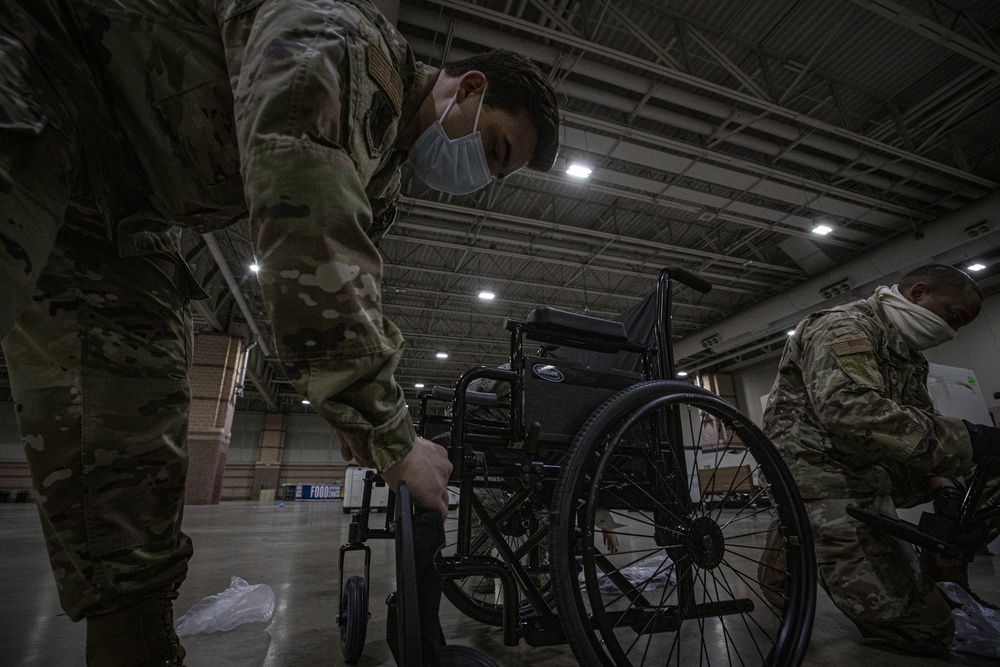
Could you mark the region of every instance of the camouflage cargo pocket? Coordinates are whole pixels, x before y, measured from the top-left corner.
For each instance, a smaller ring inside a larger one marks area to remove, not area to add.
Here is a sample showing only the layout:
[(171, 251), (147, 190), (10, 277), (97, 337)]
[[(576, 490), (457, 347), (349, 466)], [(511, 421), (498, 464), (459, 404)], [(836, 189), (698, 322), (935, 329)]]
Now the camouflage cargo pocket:
[(131, 548), (168, 544), (176, 538), (183, 502), (188, 453), (185, 445), (189, 394), (186, 380), (132, 377), (85, 377), (83, 381), (82, 477), (88, 545), (92, 559)]
[[(183, 192), (187, 201), (170, 203), (176, 214), (187, 214), (191, 202), (198, 202), (201, 208), (210, 207), (224, 210), (214, 228), (220, 228), (232, 220), (232, 208), (243, 206), (243, 185), (240, 176), (240, 159), (233, 116), (233, 101), (228, 80), (216, 80), (203, 83), (183, 92), (158, 101), (154, 106), (162, 120), (161, 127), (168, 137), (174, 157), (180, 161), (180, 169), (191, 177), (195, 191), (185, 192), (187, 184), (176, 182), (164, 184), (170, 187), (160, 189), (161, 192)], [(163, 171), (166, 177), (173, 169)]]
[(183, 499), (188, 456), (186, 442), (190, 394), (187, 377), (191, 353), (192, 325), (187, 293), (181, 291), (186, 275), (170, 255), (121, 258), (95, 250), (78, 254), (75, 281), (79, 298), (82, 374), (82, 477), (88, 540), (92, 557), (141, 546), (158, 545), (176, 539)]

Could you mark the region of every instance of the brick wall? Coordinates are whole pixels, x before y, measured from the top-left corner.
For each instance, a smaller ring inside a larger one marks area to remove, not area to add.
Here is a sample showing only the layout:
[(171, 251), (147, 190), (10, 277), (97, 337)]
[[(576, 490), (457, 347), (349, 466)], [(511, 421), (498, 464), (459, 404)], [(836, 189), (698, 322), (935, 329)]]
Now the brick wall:
[(18, 492), (24, 490), (29, 491), (29, 499), (33, 499), (34, 493), (32, 486), (30, 472), (26, 462), (0, 462), (0, 491), (5, 491), (10, 492), (10, 500), (12, 503)]
[(285, 484), (300, 484), (304, 483), (327, 484), (338, 482), (343, 482), (346, 469), (349, 464), (342, 465), (314, 466), (303, 465), (283, 467), (279, 478), (279, 486)]
[(185, 500), (187, 504), (215, 504), (221, 499), (227, 452), (231, 435), (232, 420), (235, 407), (235, 388), (242, 365), (242, 339), (226, 334), (199, 332), (195, 338), (192, 367), (189, 377), (192, 399), (189, 417), (188, 442), (190, 455)]
[(242, 364), (242, 340), (225, 334), (199, 333), (196, 337), (192, 367), (189, 377), (192, 396), (189, 425), (189, 435), (197, 436), (223, 434), (228, 441), (235, 403), (235, 387)]
[[(285, 466), (276, 468), (277, 478), (276, 489), (285, 484), (300, 484), (304, 483), (329, 484), (343, 481), (347, 464), (324, 466)], [(255, 464), (230, 464), (225, 467), (220, 496), (221, 501), (251, 500), (256, 499), (252, 494)], [(26, 463), (0, 463), (0, 490), (11, 491), (11, 502), (19, 490), (31, 490), (31, 482), (30, 473)]]
[(254, 464), (227, 464), (224, 475), (220, 499), (223, 501), (230, 500), (247, 500), (251, 499), (251, 493), (254, 471)]

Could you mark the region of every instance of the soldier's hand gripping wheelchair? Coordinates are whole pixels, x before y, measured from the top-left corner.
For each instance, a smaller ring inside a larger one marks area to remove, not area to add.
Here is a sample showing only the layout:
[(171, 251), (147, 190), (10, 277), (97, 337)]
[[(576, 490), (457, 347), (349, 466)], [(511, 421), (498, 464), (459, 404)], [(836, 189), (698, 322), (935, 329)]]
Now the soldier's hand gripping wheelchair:
[[(695, 385), (676, 381), (670, 337), (671, 278), (703, 292), (712, 287), (702, 277), (672, 266), (661, 272), (653, 295), (619, 322), (539, 308), (523, 320), (507, 320), (511, 349), (509, 369), (475, 368), (462, 375), (449, 395), (452, 413), (444, 418), (420, 420), (426, 438), (431, 424), (448, 444), (454, 468), (452, 481), (458, 490), (458, 507), (447, 523), (445, 545), (433, 562), (445, 595), (464, 615), (500, 627), (505, 645), (569, 643), (581, 665), (800, 665), (812, 628), (815, 600), (815, 567), (807, 519), (793, 480), (774, 448), (756, 426), (722, 399)], [(784, 581), (784, 603), (780, 611), (768, 604), (758, 577), (772, 513), (780, 525), (785, 570), (771, 574)], [(749, 470), (757, 489), (751, 494), (722, 493), (723, 500), (700, 489), (700, 480), (715, 481), (714, 471), (735, 466)], [(396, 628), (416, 622), (413, 608), (428, 609), (411, 594), (409, 600), (396, 597)], [(411, 647), (399, 664), (417, 665), (435, 640), (433, 630), (424, 634), (424, 648)], [(469, 394), (469, 385), (484, 378), (494, 383), (495, 392)], [(525, 339), (543, 344), (538, 355), (525, 354)], [(396, 536), (409, 531), (409, 516), (398, 517)], [(416, 582), (399, 580), (400, 589), (414, 590)], [(607, 534), (614, 534), (617, 549), (607, 549)]]
[(988, 481), (1000, 470), (1000, 451), (996, 451), (978, 463), (965, 488), (957, 518), (930, 512), (922, 512), (917, 524), (892, 516), (876, 513), (864, 508), (851, 505), (847, 505), (847, 513), (854, 518), (877, 528), (884, 533), (924, 549), (938, 553), (948, 558), (970, 557), (985, 546), (988, 532), (987, 522), (1000, 515), (1000, 498), (994, 497), (986, 502), (982, 502)]

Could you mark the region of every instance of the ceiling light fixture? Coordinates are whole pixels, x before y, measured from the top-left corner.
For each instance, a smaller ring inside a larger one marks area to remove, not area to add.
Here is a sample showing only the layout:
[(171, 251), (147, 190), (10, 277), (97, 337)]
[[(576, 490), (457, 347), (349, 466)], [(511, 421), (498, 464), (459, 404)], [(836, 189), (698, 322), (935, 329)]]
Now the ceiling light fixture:
[(592, 168), (580, 163), (573, 163), (568, 166), (566, 170), (567, 175), (575, 178), (584, 179), (589, 178), (593, 172)]
[(975, 263), (967, 267), (967, 270), (975, 272), (981, 271), (987, 267), (983, 264), (979, 263)]
[(484, 290), (479, 292), (478, 297), (482, 300), (488, 300), (486, 301), (492, 300), (497, 296), (493, 291)]
[(257, 263), (253, 263), (249, 265), (249, 269), (253, 272), (259, 272), (261, 268)]
[(304, 399), (301, 401), (303, 405), (309, 405), (310, 403), (311, 402), (307, 399)]
[(448, 354), (447, 352), (437, 352), (435, 356), (439, 359), (447, 359), (449, 355)]
[(415, 386), (413, 387), (420, 389), (425, 387), (426, 386), (422, 383), (417, 383), (413, 385)]
[(677, 377), (687, 377), (688, 375), (689, 374), (685, 371), (678, 371), (677, 373)]
[(820, 236), (824, 236), (832, 232), (833, 228), (825, 224), (820, 224), (812, 229), (812, 232)]
[(793, 330), (788, 330), (787, 333), (788, 336), (793, 336), (795, 332), (794, 328)]

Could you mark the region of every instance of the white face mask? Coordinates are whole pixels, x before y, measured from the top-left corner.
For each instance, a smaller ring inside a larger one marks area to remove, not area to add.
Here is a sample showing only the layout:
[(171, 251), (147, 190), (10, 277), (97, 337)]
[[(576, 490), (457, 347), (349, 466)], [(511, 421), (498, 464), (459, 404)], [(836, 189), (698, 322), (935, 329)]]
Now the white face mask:
[(893, 326), (898, 330), (911, 349), (920, 351), (928, 349), (954, 339), (957, 333), (948, 323), (935, 313), (906, 299), (899, 291), (897, 284), (890, 288), (882, 286), (877, 292), (880, 302)]
[(477, 112), (472, 133), (456, 139), (448, 139), (441, 122), (455, 103), (455, 96), (449, 103), (441, 117), (418, 137), (410, 150), (409, 161), (417, 175), (431, 188), (455, 195), (469, 194), (482, 188), (492, 180), (481, 136), (477, 129), (485, 95), (484, 87)]

